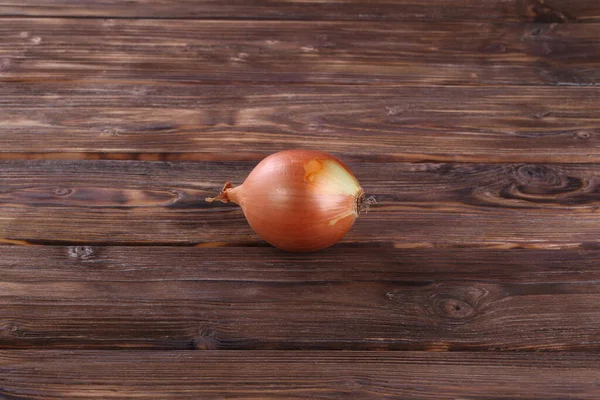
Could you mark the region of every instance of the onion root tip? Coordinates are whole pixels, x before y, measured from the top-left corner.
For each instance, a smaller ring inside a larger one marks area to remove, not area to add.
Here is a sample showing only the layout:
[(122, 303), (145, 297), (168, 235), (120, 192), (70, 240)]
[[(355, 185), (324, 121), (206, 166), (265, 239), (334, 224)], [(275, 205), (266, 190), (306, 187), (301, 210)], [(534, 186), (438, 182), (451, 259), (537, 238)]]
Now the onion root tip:
[(365, 193), (361, 189), (361, 192), (357, 195), (356, 200), (356, 211), (357, 215), (364, 212), (365, 214), (369, 211), (371, 206), (377, 203), (375, 197), (371, 196), (368, 198), (365, 197)]

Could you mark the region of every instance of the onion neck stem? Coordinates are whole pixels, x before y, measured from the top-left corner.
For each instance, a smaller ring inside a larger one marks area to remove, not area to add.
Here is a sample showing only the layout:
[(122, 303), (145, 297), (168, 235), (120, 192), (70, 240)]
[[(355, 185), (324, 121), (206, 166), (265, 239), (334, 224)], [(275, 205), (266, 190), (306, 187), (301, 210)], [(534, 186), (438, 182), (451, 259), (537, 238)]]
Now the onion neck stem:
[(227, 181), (224, 185), (220, 193), (215, 197), (209, 197), (204, 200), (208, 202), (212, 202), (219, 201), (223, 203), (233, 202), (234, 203), (239, 204), (239, 200), (238, 191), (241, 187), (241, 185), (237, 187), (233, 188), (231, 182)]

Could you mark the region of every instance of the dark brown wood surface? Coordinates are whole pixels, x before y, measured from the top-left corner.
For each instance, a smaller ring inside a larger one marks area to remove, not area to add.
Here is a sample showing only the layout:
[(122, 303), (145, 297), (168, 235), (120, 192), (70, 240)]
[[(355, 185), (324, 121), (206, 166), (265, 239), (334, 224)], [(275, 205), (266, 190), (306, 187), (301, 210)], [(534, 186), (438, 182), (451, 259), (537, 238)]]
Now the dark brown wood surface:
[(325, 20), (393, 20), (406, 21), (475, 20), (532, 21), (545, 23), (562, 22), (584, 22), (600, 20), (600, 11), (596, 0), (474, 0), (430, 0), (426, 1), (412, 0), (337, 0), (333, 1), (313, 0), (153, 0), (29, 0), (24, 4), (17, 0), (1, 0), (0, 5), (0, 15), (9, 16), (61, 16), (123, 18), (182, 19), (208, 19), (213, 18), (224, 19)]
[(348, 161), (394, 161), (489, 162), (587, 163), (600, 161), (600, 97), (595, 87), (525, 87), (516, 89), (504, 87), (419, 87), (356, 85), (190, 85), (170, 83), (115, 83), (82, 80), (74, 82), (7, 82), (0, 85), (0, 105), (4, 119), (0, 129), (0, 159), (69, 159), (90, 158), (197, 161), (247, 160), (256, 162), (272, 152), (297, 147), (328, 150)]
[[(0, 0), (0, 400), (79, 398), (235, 398), (588, 399), (600, 399), (600, 71), (600, 2), (588, 0), (430, 0), (314, 0), (172, 0), (34, 0), (23, 2)], [(271, 153), (297, 147), (333, 152), (349, 164), (367, 193), (378, 200), (338, 245), (315, 254), (290, 254), (270, 247), (252, 232), (237, 206), (205, 203), (228, 179), (239, 185), (260, 159)]]
[(600, 23), (579, 24), (552, 23), (446, 22), (298, 21), (162, 20), (140, 19), (110, 20), (53, 18), (3, 18), (0, 27), (0, 82), (78, 81), (103, 82), (133, 82), (140, 84), (167, 82), (183, 84), (226, 83), (296, 84), (301, 83), (357, 85), (390, 83), (425, 86), (452, 85), (476, 86), (485, 85), (507, 85), (595, 86), (600, 80), (600, 71), (596, 67), (600, 61)]
[(506, 399), (510, 398), (535, 399), (597, 399), (600, 395), (600, 376), (597, 369), (592, 367), (600, 362), (598, 354), (572, 353), (519, 354), (511, 353), (485, 353), (345, 352), (212, 352), (187, 352), (79, 351), (75, 352), (45, 351), (2, 352), (0, 357), (0, 396), (6, 399), (80, 399), (99, 398), (184, 399), (222, 399), (225, 392), (232, 399), (312, 399), (316, 398), (389, 399)]
[(366, 249), (341, 245), (323, 252), (318, 258), (280, 252), (267, 248), (118, 247), (112, 246), (5, 246), (0, 261), (0, 303), (4, 323), (0, 327), (0, 347), (9, 349), (130, 349), (213, 350), (251, 349), (394, 350), (452, 351), (465, 350), (600, 350), (600, 333), (598, 329), (600, 293), (599, 250), (409, 249)]

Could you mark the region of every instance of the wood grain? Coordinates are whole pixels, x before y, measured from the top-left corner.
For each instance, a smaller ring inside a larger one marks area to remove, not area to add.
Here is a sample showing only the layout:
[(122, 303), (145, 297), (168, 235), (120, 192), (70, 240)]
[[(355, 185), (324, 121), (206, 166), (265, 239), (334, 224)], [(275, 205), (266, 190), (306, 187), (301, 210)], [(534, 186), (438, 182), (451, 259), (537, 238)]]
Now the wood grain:
[(28, 0), (26, 4), (13, 0), (0, 1), (0, 15), (21, 16), (65, 16), (88, 17), (146, 18), (165, 18), (204, 19), (208, 18), (297, 20), (302, 19), (316, 20), (323, 19), (429, 21), (483, 20), (555, 22), (594, 21), (600, 20), (600, 8), (595, 0), (571, 0), (567, 2), (558, 0), (482, 0), (478, 1), (454, 0), (450, 3), (443, 0), (431, 0), (424, 2), (416, 0), (344, 0), (330, 1), (308, 0), (260, 0), (246, 1), (224, 0), (132, 0), (128, 1), (112, 0), (95, 1), (87, 0)]
[(596, 88), (574, 88), (438, 87), (279, 85), (242, 85), (119, 84), (80, 81), (76, 83), (7, 83), (0, 85), (0, 159), (17, 158), (61, 158), (71, 159), (100, 158), (154, 160), (260, 160), (270, 153), (291, 148), (308, 148), (334, 152), (351, 161), (426, 161), (587, 163), (600, 161), (600, 97)]
[[(0, 400), (112, 398), (173, 399), (377, 398), (446, 399), (600, 399), (600, 238), (600, 155), (597, 144), (600, 133), (600, 3), (590, 0), (429, 0), (251, 0), (30, 0), (0, 0)], [(377, 202), (339, 245), (315, 254), (288, 254), (268, 246), (252, 232), (237, 206), (206, 204), (204, 197), (216, 194), (226, 179), (238, 184), (265, 155), (286, 148), (311, 148), (332, 152), (348, 162), (366, 190)]]
[[(0, 228), (2, 243), (125, 244), (220, 245), (264, 245), (248, 226), (239, 208), (233, 205), (215, 205), (204, 202), (206, 195), (217, 193), (227, 179), (239, 185), (254, 166), (256, 162), (197, 162), (75, 161), (5, 161), (0, 163)], [(541, 248), (572, 247), (587, 248), (598, 246), (598, 189), (600, 170), (597, 165), (386, 163), (350, 163), (366, 192), (378, 200), (371, 213), (361, 216), (343, 242), (371, 246), (393, 245), (399, 247), (466, 246), (495, 247), (537, 247)]]
[(0, 348), (122, 349), (126, 348), (196, 350), (266, 349), (415, 350), (440, 351), (475, 350), (600, 350), (600, 251), (592, 250), (398, 249), (391, 248), (372, 250), (339, 246), (314, 255), (293, 255), (270, 248), (228, 248), (59, 246), (3, 246), (0, 261)]
[(533, 85), (596, 86), (600, 80), (599, 60), (600, 24), (472, 23), (438, 22), (433, 29), (427, 22), (355, 22), (136, 20), (3, 18), (0, 29), (0, 82), (126, 82), (140, 84), (169, 81), (190, 84), (223, 83), (262, 83), (377, 84), (388, 83), (423, 86), (440, 85)]
[(175, 399), (220, 399), (224, 398), (247, 399), (304, 399), (309, 398), (346, 399), (386, 399), (399, 398), (422, 399), (501, 399), (509, 398), (544, 399), (596, 399), (600, 396), (598, 354), (476, 354), (470, 353), (454, 354), (334, 352), (207, 352), (75, 352), (41, 351), (7, 352), (0, 352), (1, 394), (6, 399), (86, 399), (94, 397), (108, 398)]

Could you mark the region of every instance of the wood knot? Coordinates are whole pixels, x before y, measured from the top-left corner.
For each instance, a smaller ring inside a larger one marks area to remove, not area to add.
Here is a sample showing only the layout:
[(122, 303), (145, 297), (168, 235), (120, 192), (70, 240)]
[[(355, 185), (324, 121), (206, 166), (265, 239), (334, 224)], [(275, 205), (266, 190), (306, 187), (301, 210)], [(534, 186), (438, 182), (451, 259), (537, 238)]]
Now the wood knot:
[(310, 123), (309, 122), (308, 128), (309, 130), (314, 131), (319, 130), (321, 126), (320, 122), (314, 121)]
[(439, 317), (456, 320), (463, 320), (472, 318), (477, 314), (478, 308), (481, 304), (484, 298), (488, 295), (488, 291), (482, 287), (445, 284), (436, 286), (437, 291), (429, 296), (427, 307), (431, 313)]
[(405, 110), (405, 109), (399, 106), (395, 106), (391, 107), (386, 106), (385, 109), (387, 117), (388, 116), (394, 116), (402, 114)]
[(101, 130), (101, 136), (118, 136), (119, 134), (119, 133), (118, 129), (114, 128), (106, 128)]
[(16, 323), (12, 321), (9, 321), (4, 323), (0, 324), (0, 338), (14, 338), (22, 336), (23, 333), (17, 323)]
[(517, 168), (515, 172), (516, 184), (514, 188), (518, 193), (529, 195), (555, 195), (578, 190), (584, 186), (584, 182), (578, 178), (565, 176), (557, 169), (541, 165), (522, 165)]
[(540, 111), (531, 115), (532, 118), (540, 120), (546, 118), (553, 115), (552, 114), (550, 111)]
[(244, 62), (248, 60), (249, 54), (245, 52), (239, 52), (234, 56), (230, 57), (230, 60), (234, 62)]
[(437, 319), (441, 318), (447, 323), (454, 321), (458, 324), (475, 317), (485, 306), (489, 302), (490, 296), (490, 291), (494, 291), (494, 287), (487, 285), (468, 285), (460, 283), (446, 282), (445, 283), (431, 284), (419, 287), (406, 287), (389, 291), (385, 295), (387, 299), (401, 306)]
[(574, 138), (577, 140), (588, 140), (592, 138), (592, 134), (590, 132), (586, 131), (580, 131), (576, 133), (575, 132)]
[(68, 248), (68, 253), (69, 257), (84, 261), (94, 258), (95, 254), (95, 250), (90, 246), (72, 246)]
[(198, 337), (192, 339), (192, 345), (193, 349), (204, 350), (217, 350), (219, 347), (219, 341), (217, 337), (217, 332), (211, 329), (200, 329), (198, 332)]
[(442, 315), (452, 318), (459, 319), (467, 318), (475, 313), (475, 308), (468, 303), (464, 301), (459, 299), (450, 298), (440, 301), (438, 305), (440, 309)]
[(520, 183), (529, 184), (538, 184), (552, 186), (556, 185), (560, 180), (559, 176), (554, 170), (549, 167), (542, 165), (521, 165), (516, 170), (516, 177)]
[(72, 189), (66, 188), (54, 188), (52, 192), (55, 196), (59, 196), (62, 197), (70, 195), (73, 191)]

